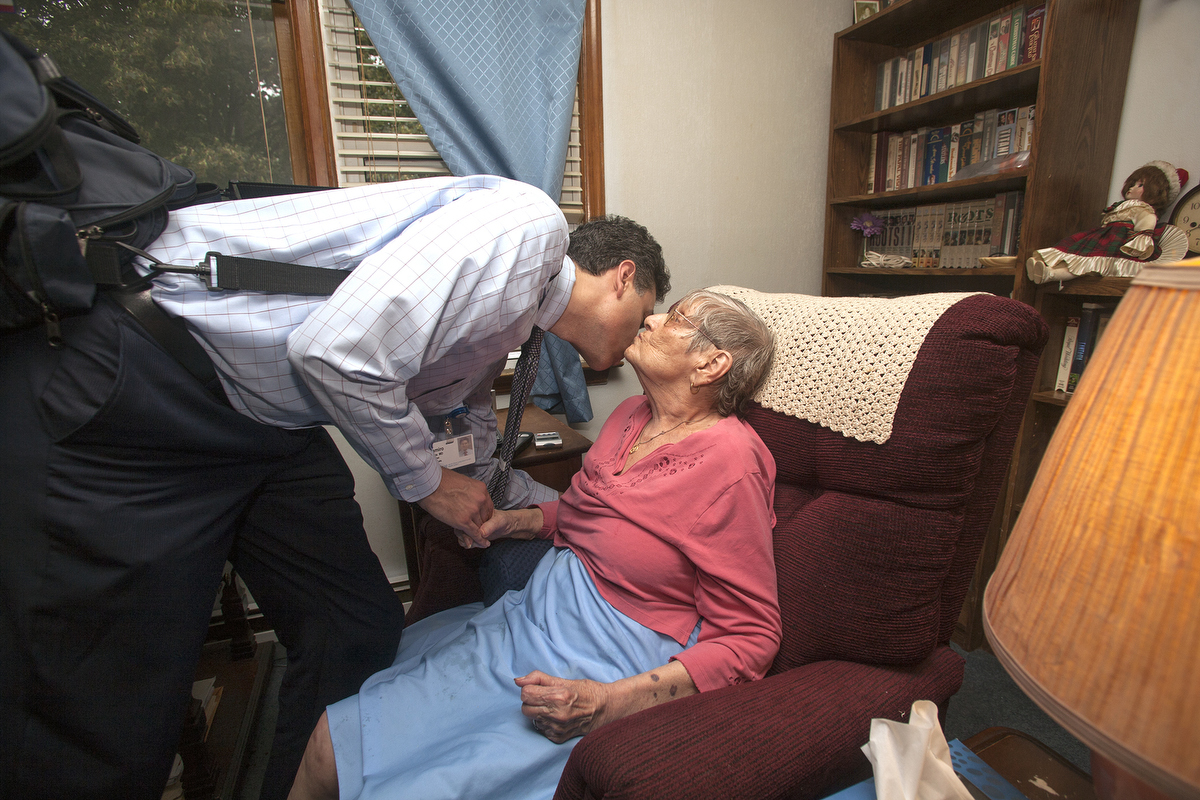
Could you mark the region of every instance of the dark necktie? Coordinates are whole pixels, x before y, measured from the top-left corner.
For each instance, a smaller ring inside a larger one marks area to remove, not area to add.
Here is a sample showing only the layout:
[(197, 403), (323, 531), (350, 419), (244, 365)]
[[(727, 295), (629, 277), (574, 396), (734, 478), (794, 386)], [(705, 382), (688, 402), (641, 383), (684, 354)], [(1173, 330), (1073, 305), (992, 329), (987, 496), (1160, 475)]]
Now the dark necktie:
[(489, 483), (489, 492), (496, 508), (501, 508), (505, 497), (524, 408), (528, 400), (537, 372), (544, 332), (534, 325), (528, 340), (523, 346), (515, 368), (510, 394), (510, 402), (505, 430), (499, 454), (500, 465)]

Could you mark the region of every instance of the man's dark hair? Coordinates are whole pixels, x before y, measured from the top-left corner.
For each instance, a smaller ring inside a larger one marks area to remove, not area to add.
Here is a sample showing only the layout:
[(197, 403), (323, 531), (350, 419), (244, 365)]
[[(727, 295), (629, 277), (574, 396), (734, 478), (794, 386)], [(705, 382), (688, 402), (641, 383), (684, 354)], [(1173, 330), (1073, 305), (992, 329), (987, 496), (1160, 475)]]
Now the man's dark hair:
[(567, 254), (580, 268), (593, 275), (601, 275), (616, 267), (624, 260), (631, 260), (637, 265), (633, 285), (640, 296), (650, 289), (658, 302), (663, 301), (670, 289), (670, 276), (664, 261), (661, 247), (645, 227), (625, 217), (613, 215), (585, 222), (571, 233)]

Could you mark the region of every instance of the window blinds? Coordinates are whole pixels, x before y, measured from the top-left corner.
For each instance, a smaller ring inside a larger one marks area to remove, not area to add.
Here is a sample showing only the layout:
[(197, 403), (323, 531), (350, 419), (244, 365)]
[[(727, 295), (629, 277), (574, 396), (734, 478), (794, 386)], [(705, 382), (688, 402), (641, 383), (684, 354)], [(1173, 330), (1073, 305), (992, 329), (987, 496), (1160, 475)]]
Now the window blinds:
[[(335, 144), (339, 187), (450, 174), (411, 108), (401, 94), (346, 0), (321, 0), (322, 23), (332, 126)], [(583, 221), (582, 157), (579, 99), (577, 91), (571, 125), (560, 205), (568, 222), (573, 225)]]

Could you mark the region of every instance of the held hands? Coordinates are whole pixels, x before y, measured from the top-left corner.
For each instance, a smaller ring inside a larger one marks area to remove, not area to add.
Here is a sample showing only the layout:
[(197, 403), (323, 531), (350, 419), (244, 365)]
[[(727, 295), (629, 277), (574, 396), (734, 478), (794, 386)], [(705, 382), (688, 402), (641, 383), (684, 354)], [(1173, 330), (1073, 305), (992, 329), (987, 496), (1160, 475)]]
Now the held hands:
[[(507, 510), (496, 509), (491, 517), (481, 528), (481, 533), (490, 541), (507, 538), (526, 540), (533, 539), (542, 528), (543, 515), (540, 509), (535, 507), (530, 509)], [(459, 540), (463, 547), (470, 547), (460, 535)]]
[(605, 713), (610, 689), (613, 685), (587, 680), (568, 680), (551, 676), (536, 670), (514, 681), (521, 687), (522, 713), (532, 720), (533, 727), (553, 742), (559, 744), (585, 734), (609, 721)]
[(454, 528), (461, 545), (466, 548), (475, 547), (486, 548), (490, 544), (480, 528), (494, 515), (493, 503), (485, 485), (481, 482), (442, 467), (439, 487), (431, 494), (418, 501), (419, 505), (432, 516)]

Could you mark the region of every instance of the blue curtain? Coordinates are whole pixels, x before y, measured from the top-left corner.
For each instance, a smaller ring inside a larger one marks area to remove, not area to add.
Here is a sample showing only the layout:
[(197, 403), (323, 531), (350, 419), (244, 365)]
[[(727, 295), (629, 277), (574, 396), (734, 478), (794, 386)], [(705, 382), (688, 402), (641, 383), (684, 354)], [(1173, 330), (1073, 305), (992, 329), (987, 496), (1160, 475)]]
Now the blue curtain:
[[(350, 0), (374, 46), (447, 165), (455, 175), (492, 174), (513, 178), (542, 188), (551, 198), (559, 198), (578, 68), (585, 0)], [(548, 335), (540, 370), (533, 391), (539, 406), (550, 409), (561, 404), (570, 422), (590, 421), (592, 413), (578, 356), (568, 344)]]

